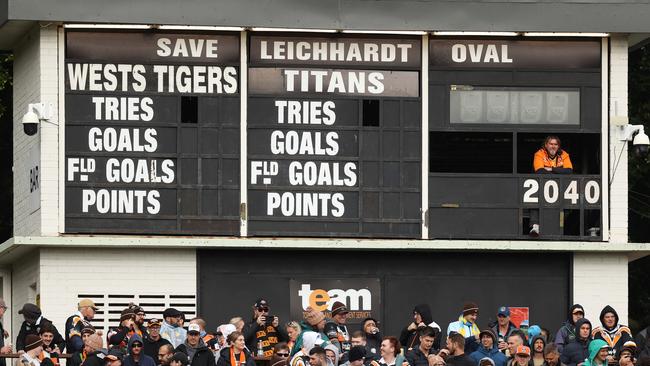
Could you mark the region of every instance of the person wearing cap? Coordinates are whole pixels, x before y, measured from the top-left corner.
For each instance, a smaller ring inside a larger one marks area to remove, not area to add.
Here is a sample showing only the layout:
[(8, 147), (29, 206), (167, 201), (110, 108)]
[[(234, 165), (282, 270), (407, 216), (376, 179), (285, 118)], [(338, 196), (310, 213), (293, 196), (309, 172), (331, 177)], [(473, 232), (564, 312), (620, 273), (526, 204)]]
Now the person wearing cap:
[(511, 315), (510, 308), (506, 306), (502, 306), (498, 309), (497, 318), (497, 323), (491, 328), (497, 337), (496, 345), (501, 352), (505, 353), (507, 346), (507, 339), (510, 334), (513, 330), (517, 328), (512, 322), (510, 316)]
[(476, 323), (479, 309), (477, 304), (472, 302), (468, 302), (464, 304), (462, 313), (457, 321), (450, 323), (447, 328), (447, 336), (452, 332), (460, 333), (465, 339), (465, 349), (470, 353), (479, 348), (479, 335), (480, 331)]
[(332, 304), (331, 312), (332, 320), (335, 325), (336, 335), (336, 339), (338, 342), (339, 349), (341, 353), (349, 351), (351, 347), (350, 340), (350, 334), (346, 325), (347, 319), (347, 315), (349, 314), (349, 310), (347, 309), (346, 305), (339, 301), (337, 301)]
[[(381, 346), (384, 340), (380, 331), (378, 327), (378, 320), (369, 317), (364, 319), (361, 324), (362, 331), (365, 335), (367, 348), (373, 353), (378, 355), (380, 352)], [(376, 350), (373, 352), (372, 350)]]
[(594, 339), (589, 345), (589, 357), (585, 361), (583, 365), (586, 366), (606, 366), (608, 363), (609, 352), (610, 348), (606, 341), (599, 339)]
[(175, 351), (185, 353), (188, 357), (189, 365), (194, 366), (215, 366), (215, 358), (213, 354), (201, 337), (201, 329), (199, 325), (195, 323), (190, 323), (187, 332), (187, 337), (184, 343), (178, 346)]
[(554, 343), (558, 346), (558, 350), (561, 354), (565, 346), (575, 341), (576, 339), (576, 332), (575, 325), (578, 319), (584, 318), (585, 312), (583, 307), (579, 304), (575, 304), (570, 307), (569, 311), (568, 318), (559, 329), (556, 334)]
[(146, 312), (141, 306), (133, 304), (131, 306), (135, 315), (134, 324), (134, 331), (144, 339), (148, 335), (148, 330), (145, 324)]
[(522, 331), (517, 329), (510, 333), (507, 340), (508, 346), (506, 355), (509, 357), (507, 366), (511, 366), (515, 361), (515, 357), (516, 351), (519, 346), (525, 345), (526, 341), (526, 337)]
[(619, 366), (634, 366), (636, 362), (637, 347), (636, 343), (632, 341), (627, 341), (623, 346), (619, 354), (618, 360)]
[(477, 363), (465, 353), (465, 338), (463, 335), (454, 332), (449, 335), (446, 340), (446, 347), (449, 352), (449, 355), (446, 359), (446, 364), (449, 366), (475, 366)]
[(84, 346), (81, 336), (81, 331), (85, 326), (89, 325), (91, 320), (94, 318), (97, 308), (92, 300), (88, 299), (82, 299), (78, 304), (76, 313), (67, 318), (65, 325), (65, 333), (66, 353), (74, 353), (82, 350)]
[(576, 321), (576, 337), (574, 341), (566, 345), (560, 354), (560, 359), (562, 363), (568, 366), (576, 366), (584, 362), (584, 361), (589, 355), (589, 342), (591, 342), (591, 328), (592, 330), (591, 322), (586, 318), (581, 318)]
[(607, 304), (602, 310), (600, 316), (601, 326), (592, 330), (592, 339), (603, 339), (609, 346), (609, 361), (612, 362), (616, 359), (618, 353), (626, 342), (633, 341), (631, 330), (626, 326), (620, 324), (618, 315), (615, 309)]
[(21, 356), (20, 360), (23, 365), (28, 366), (51, 366), (53, 365), (52, 361), (46, 358), (41, 361), (39, 357), (43, 351), (42, 342), (41, 338), (38, 335), (28, 334), (25, 339), (24, 352)]
[(428, 326), (432, 327), (433, 329), (437, 331), (435, 342), (433, 345), (434, 349), (439, 349), (441, 338), (439, 335), (441, 328), (437, 323), (433, 321), (432, 313), (428, 304), (417, 304), (413, 310), (413, 321), (402, 330), (399, 338), (400, 344), (404, 346), (406, 352), (407, 351), (417, 348), (419, 340), (419, 329)]
[(352, 346), (349, 352), (348, 361), (340, 366), (363, 366), (366, 358), (365, 347), (361, 346)]
[(490, 358), (494, 362), (494, 366), (506, 366), (507, 360), (506, 356), (501, 352), (497, 346), (497, 337), (492, 329), (485, 329), (480, 332), (479, 336), (481, 344), (479, 348), (475, 351), (470, 354), (469, 356), (474, 362), (478, 363), (481, 359), (486, 358)]
[(227, 341), (230, 346), (222, 349), (219, 354), (219, 358), (217, 362), (217, 366), (255, 366), (255, 361), (254, 357), (246, 348), (244, 336), (241, 332), (235, 331), (228, 336)]
[(180, 324), (182, 320), (182, 313), (178, 310), (174, 308), (169, 308), (163, 311), (163, 317), (164, 320), (161, 326), (160, 333), (161, 337), (168, 340), (175, 348), (184, 342), (186, 338), (186, 331)]
[(137, 333), (132, 335), (129, 339), (128, 344), (128, 355), (125, 357), (123, 362), (124, 366), (156, 366), (156, 363), (153, 358), (147, 355), (143, 352), (143, 348), (144, 344), (142, 339)]
[(168, 340), (161, 337), (160, 333), (161, 325), (159, 319), (151, 319), (147, 324), (147, 328), (148, 332), (147, 336), (143, 338), (144, 354), (149, 356), (155, 360), (157, 360), (158, 354), (160, 347), (166, 344), (171, 344)]
[(128, 307), (122, 311), (120, 315), (120, 323), (118, 327), (110, 330), (108, 334), (108, 342), (111, 347), (119, 347), (123, 352), (128, 353), (127, 347), (130, 339), (133, 335), (137, 334), (135, 330), (135, 314), (132, 307)]
[(66, 366), (80, 366), (85, 360), (88, 354), (92, 351), (88, 345), (87, 341), (90, 336), (91, 335), (96, 333), (94, 327), (91, 325), (84, 327), (81, 331), (81, 337), (84, 344), (83, 349), (72, 354), (72, 355), (66, 362)]
[[(308, 365), (307, 361), (309, 357), (309, 351), (316, 346), (325, 346), (325, 342), (321, 336), (321, 334), (313, 331), (304, 331), (299, 338), (300, 342), (300, 349), (294, 354), (289, 362), (289, 366), (304, 366)], [(216, 366), (229, 366), (220, 364)], [(297, 341), (296, 345), (299, 343)], [(294, 348), (298, 346), (294, 346)]]
[(108, 354), (108, 350), (103, 346), (103, 342), (102, 338), (99, 334), (95, 333), (88, 336), (85, 341), (87, 352), (86, 358), (83, 362), (83, 366), (104, 366), (103, 358)]
[(121, 366), (124, 360), (124, 355), (122, 351), (118, 349), (111, 349), (108, 353), (104, 358), (105, 364), (105, 366)]
[(516, 347), (513, 359), (509, 361), (508, 366), (531, 366), (531, 359), (530, 348), (524, 345), (520, 345)]
[(276, 316), (269, 315), (270, 308), (268, 302), (262, 298), (257, 299), (252, 308), (253, 316), (250, 322), (244, 326), (243, 332), (247, 348), (257, 356), (260, 352), (257, 347), (262, 346), (261, 353), (266, 357), (271, 357), (273, 354), (273, 348), (277, 343), (288, 341), (288, 336), (283, 328), (279, 326), (279, 318)]
[(172, 366), (187, 366), (188, 364), (188, 359), (187, 355), (181, 352), (175, 352), (171, 357), (168, 363)]
[(24, 351), (26, 338), (29, 334), (34, 335), (40, 338), (39, 334), (42, 328), (49, 325), (54, 331), (54, 337), (53, 342), (61, 350), (65, 349), (65, 341), (51, 321), (42, 316), (41, 310), (36, 304), (26, 303), (18, 313), (23, 315), (24, 320), (21, 325), (16, 341), (16, 348), (18, 352)]
[(428, 355), (435, 354), (438, 352), (433, 347), (436, 337), (439, 334), (431, 327), (428, 326), (419, 328), (419, 339), (417, 348), (407, 351), (405, 356), (410, 366), (429, 366)]

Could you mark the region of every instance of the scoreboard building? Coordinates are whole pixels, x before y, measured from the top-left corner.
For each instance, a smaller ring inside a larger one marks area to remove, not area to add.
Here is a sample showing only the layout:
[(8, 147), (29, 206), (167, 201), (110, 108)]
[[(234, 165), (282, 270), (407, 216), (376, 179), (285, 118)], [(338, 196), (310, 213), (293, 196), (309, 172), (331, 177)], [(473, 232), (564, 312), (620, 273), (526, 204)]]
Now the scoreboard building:
[[(13, 75), (14, 236), (0, 246), (0, 293), (10, 307), (4, 321), (14, 337), (22, 320), (16, 311), (26, 302), (39, 303), (45, 316), (61, 326), (81, 298), (92, 298), (101, 308), (94, 322), (101, 328), (118, 324), (120, 310), (132, 301), (144, 307), (149, 317), (160, 317), (163, 309), (172, 305), (192, 317), (199, 313), (213, 328), (237, 315), (247, 319), (254, 300), (262, 295), (282, 322), (300, 318), (308, 305), (327, 311), (335, 299), (346, 301), (354, 323), (367, 316), (377, 317), (385, 334), (396, 334), (409, 321), (414, 304), (429, 303), (438, 324), (455, 320), (464, 301), (475, 301), (481, 306), (480, 326), (496, 319), (498, 305), (525, 308), (532, 325), (560, 326), (571, 303), (581, 303), (592, 320), (606, 304), (614, 306), (625, 324), (628, 313), (628, 262), (649, 254), (649, 244), (628, 243), (628, 150), (643, 131), (628, 124), (627, 53), (650, 38), (647, 4), (636, 0), (608, 2), (502, 2), (340, 1), (334, 6), (321, 1), (238, 1), (173, 3), (147, 0), (137, 2), (67, 1), (45, 4), (32, 0), (2, 0), (0, 45), (15, 55)], [(557, 135), (573, 164), (573, 174), (535, 174), (532, 157), (548, 135)], [(528, 235), (533, 223), (539, 224), (539, 237)]]

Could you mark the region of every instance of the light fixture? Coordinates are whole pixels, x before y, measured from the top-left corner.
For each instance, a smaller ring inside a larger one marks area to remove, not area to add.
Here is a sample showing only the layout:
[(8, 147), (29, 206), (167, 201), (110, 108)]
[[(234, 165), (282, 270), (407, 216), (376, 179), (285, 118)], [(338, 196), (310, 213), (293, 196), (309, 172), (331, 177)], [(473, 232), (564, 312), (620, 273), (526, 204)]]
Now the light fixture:
[(592, 33), (570, 32), (524, 32), (522, 35), (532, 37), (597, 37), (601, 38), (605, 37), (609, 37), (609, 33)]
[(161, 30), (193, 30), (216, 31), (242, 31), (246, 28), (240, 27), (218, 26), (204, 26), (182, 25), (159, 25), (157, 28)]
[(150, 25), (138, 24), (87, 24), (77, 23), (75, 24), (65, 24), (64, 26), (65, 28), (82, 29), (150, 29), (154, 27)]
[(521, 34), (517, 32), (495, 32), (485, 31), (487, 32), (479, 31), (435, 31), (432, 35), (441, 36), (506, 36), (510, 37), (514, 36), (518, 36)]
[(341, 33), (354, 34), (386, 34), (391, 35), (389, 34), (400, 35), (423, 35), (427, 33), (424, 31), (401, 31), (395, 30), (397, 31), (375, 30), (342, 30)]
[(313, 29), (291, 28), (282, 28), (262, 27), (252, 27), (251, 29), (252, 31), (267, 32), (298, 32), (321, 33), (337, 33), (337, 30), (329, 29)]

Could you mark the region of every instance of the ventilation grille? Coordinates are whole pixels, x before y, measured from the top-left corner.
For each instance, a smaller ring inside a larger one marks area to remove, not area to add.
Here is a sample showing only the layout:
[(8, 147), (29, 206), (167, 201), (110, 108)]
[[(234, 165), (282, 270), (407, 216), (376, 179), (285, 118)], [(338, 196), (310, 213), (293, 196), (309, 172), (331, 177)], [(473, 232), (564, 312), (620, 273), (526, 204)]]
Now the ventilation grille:
[(165, 309), (171, 307), (175, 308), (185, 314), (186, 321), (196, 316), (196, 295), (139, 295), (117, 294), (78, 294), (78, 299), (88, 298), (94, 301), (99, 310), (91, 322), (96, 329), (103, 329), (106, 335), (109, 328), (118, 327), (121, 313), (131, 303), (141, 306), (146, 312), (146, 321), (153, 318), (162, 320), (162, 314)]

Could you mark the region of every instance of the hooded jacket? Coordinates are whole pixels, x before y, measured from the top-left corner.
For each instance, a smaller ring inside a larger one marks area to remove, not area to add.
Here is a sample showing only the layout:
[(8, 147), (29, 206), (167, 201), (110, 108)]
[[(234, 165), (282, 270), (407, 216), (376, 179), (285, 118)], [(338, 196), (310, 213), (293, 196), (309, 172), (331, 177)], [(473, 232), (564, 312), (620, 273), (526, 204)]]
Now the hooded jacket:
[(500, 352), (498, 348), (495, 343), (491, 349), (487, 349), (482, 345), (475, 351), (468, 356), (478, 365), (481, 359), (488, 358), (492, 360), (495, 366), (506, 366), (507, 362), (507, 358), (504, 353)]
[(134, 334), (129, 338), (128, 345), (128, 356), (125, 357), (123, 363), (124, 366), (156, 366), (156, 363), (153, 358), (149, 356), (144, 353), (144, 349), (142, 347), (138, 363), (134, 360), (132, 353), (133, 343), (138, 342), (144, 345), (142, 338), (138, 334)]
[[(217, 363), (216, 362), (216, 366), (231, 366), (231, 362), (230, 353), (231, 347), (224, 347), (220, 352), (220, 356)], [(254, 358), (252, 354), (245, 349), (241, 352), (244, 352), (245, 360), (245, 366), (256, 366)], [(210, 352), (212, 360), (214, 366), (214, 358)], [(196, 366), (193, 361), (190, 366)]]
[[(591, 322), (587, 318), (582, 318), (577, 321), (575, 325), (577, 339), (575, 341), (565, 346), (561, 353), (560, 362), (568, 366), (575, 366), (580, 363), (582, 363), (589, 355), (589, 344), (591, 340), (591, 329), (593, 329)], [(590, 335), (586, 338), (580, 337), (580, 327), (584, 324), (589, 324), (590, 328)]]
[[(625, 342), (634, 340), (630, 330), (627, 326), (619, 324), (619, 317), (615, 309), (608, 305), (603, 308), (600, 315), (601, 327), (597, 327), (593, 329), (592, 336), (593, 340), (602, 339), (609, 345), (610, 349), (609, 354), (617, 359), (617, 356)], [(615, 324), (612, 328), (607, 328), (604, 323), (604, 318), (607, 313), (613, 313), (615, 317)]]
[[(605, 346), (607, 346), (607, 342), (604, 341), (600, 339), (596, 339), (591, 342), (590, 343), (588, 348), (589, 352), (589, 355), (584, 364), (584, 366), (598, 366), (594, 362), (594, 360), (601, 349)], [(606, 360), (605, 362), (605, 366), (607, 364)]]
[[(540, 335), (534, 335), (530, 340), (529, 344), (531, 353), (531, 360), (534, 366), (535, 365), (541, 366), (544, 362), (543, 355), (544, 348), (545, 348), (547, 343), (545, 339)], [(535, 349), (535, 342), (540, 339), (543, 343), (542, 352), (538, 352), (542, 354), (542, 360), (536, 362), (535, 357), (534, 358), (536, 351), (535, 353), (534, 347)], [(536, 326), (531, 327), (532, 328)]]
[(576, 338), (575, 324), (572, 319), (573, 319), (573, 311), (576, 309), (581, 309), (584, 315), (584, 308), (579, 304), (575, 304), (570, 307), (568, 314), (568, 319), (565, 321), (556, 334), (554, 343), (556, 344), (560, 353), (562, 353), (564, 347), (570, 343), (574, 342)]
[[(216, 366), (215, 358), (213, 353), (207, 346), (203, 340), (204, 339), (199, 339), (199, 342), (196, 347), (192, 347), (187, 341), (187, 340), (176, 348), (175, 352), (181, 352), (187, 355), (189, 360), (188, 365), (193, 366)], [(253, 357), (246, 356), (247, 360)], [(228, 352), (231, 348), (227, 348)], [(231, 363), (228, 360), (228, 365)], [(230, 355), (228, 354), (228, 359)]]
[[(402, 331), (399, 338), (400, 344), (404, 347), (406, 351), (417, 348), (419, 342), (418, 329), (413, 330), (409, 330), (407, 325)], [(441, 329), (439, 325), (433, 321), (433, 319), (430, 308), (428, 304), (420, 304), (415, 306), (413, 312), (417, 312), (422, 317), (422, 322), (441, 332)], [(435, 338), (432, 348), (436, 350), (440, 348), (441, 337), (438, 333)]]

